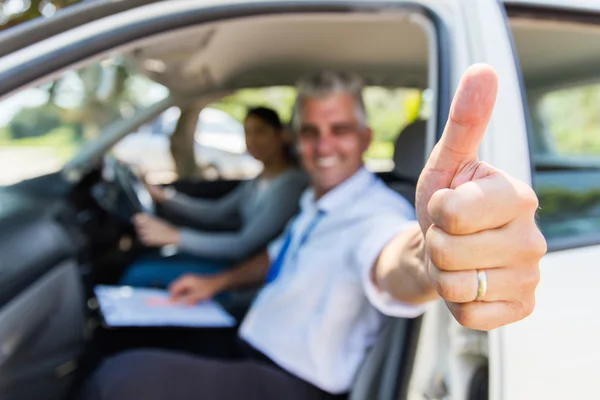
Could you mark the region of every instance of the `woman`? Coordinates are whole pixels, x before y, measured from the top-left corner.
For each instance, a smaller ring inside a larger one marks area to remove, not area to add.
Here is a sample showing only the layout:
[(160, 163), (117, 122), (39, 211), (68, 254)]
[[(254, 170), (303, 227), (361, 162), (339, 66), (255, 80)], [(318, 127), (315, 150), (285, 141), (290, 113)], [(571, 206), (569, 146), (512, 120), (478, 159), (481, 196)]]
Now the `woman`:
[(237, 225), (242, 227), (236, 232), (212, 232), (176, 227), (165, 221), (145, 214), (138, 214), (132, 219), (139, 238), (143, 244), (152, 247), (175, 246), (181, 254), (166, 258), (143, 258), (127, 270), (120, 283), (126, 285), (164, 287), (184, 273), (213, 273), (244, 259), (262, 248), (282, 231), (285, 225), (297, 211), (300, 196), (308, 184), (306, 175), (298, 168), (285, 137), (283, 126), (276, 112), (266, 107), (257, 107), (249, 110), (244, 121), (245, 137), (248, 153), (263, 164), (263, 171), (257, 178), (242, 183), (228, 195), (218, 200), (208, 200), (193, 198), (172, 190), (149, 186), (150, 195), (166, 212), (217, 228), (225, 228)]

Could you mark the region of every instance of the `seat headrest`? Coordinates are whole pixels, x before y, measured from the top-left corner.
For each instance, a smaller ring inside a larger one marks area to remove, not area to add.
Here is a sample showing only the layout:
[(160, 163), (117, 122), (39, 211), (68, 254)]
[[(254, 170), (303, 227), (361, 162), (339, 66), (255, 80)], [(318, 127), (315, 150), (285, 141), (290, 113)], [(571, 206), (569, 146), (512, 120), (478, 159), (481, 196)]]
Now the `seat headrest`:
[(393, 158), (394, 164), (393, 174), (397, 176), (410, 179), (416, 182), (418, 179), (422, 169), (425, 155), (425, 146), (427, 121), (423, 120), (417, 120), (404, 128), (396, 139)]

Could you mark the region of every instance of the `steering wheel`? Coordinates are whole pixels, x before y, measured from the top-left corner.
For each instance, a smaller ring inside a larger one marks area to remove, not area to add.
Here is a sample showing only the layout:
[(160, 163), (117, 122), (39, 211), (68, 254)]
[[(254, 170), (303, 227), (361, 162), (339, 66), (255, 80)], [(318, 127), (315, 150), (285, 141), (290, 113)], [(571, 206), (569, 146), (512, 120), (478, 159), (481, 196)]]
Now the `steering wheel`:
[(127, 200), (134, 214), (141, 212), (151, 215), (155, 215), (155, 205), (149, 192), (143, 182), (135, 172), (127, 165), (113, 158), (110, 158), (106, 160), (110, 166), (115, 182)]

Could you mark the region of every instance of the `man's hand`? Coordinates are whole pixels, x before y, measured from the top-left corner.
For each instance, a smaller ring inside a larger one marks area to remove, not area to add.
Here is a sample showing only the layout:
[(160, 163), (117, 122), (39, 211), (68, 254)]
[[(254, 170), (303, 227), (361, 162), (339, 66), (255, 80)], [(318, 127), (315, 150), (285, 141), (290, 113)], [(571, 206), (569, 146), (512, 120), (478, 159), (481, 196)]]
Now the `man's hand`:
[(168, 245), (179, 245), (180, 237), (178, 229), (164, 221), (146, 214), (140, 213), (134, 216), (133, 221), (138, 237), (143, 244), (150, 247), (160, 247)]
[(180, 277), (169, 286), (169, 291), (172, 302), (180, 302), (191, 305), (210, 299), (219, 293), (224, 290), (226, 284), (224, 275), (203, 276), (191, 275), (191, 274)]
[[(538, 203), (537, 197), (528, 185), (478, 160), (477, 151), (494, 107), (497, 90), (497, 77), (491, 66), (475, 65), (467, 70), (460, 83), (451, 107), (448, 121), (441, 139), (434, 149), (418, 181), (416, 199), (416, 208), (419, 224), (425, 236), (428, 268), (431, 282), (458, 322), (466, 327), (479, 330), (489, 330), (523, 319), (532, 313), (535, 303), (535, 290), (539, 282), (539, 261), (546, 252), (546, 241), (534, 222)], [(478, 291), (478, 271), (486, 271), (487, 293), (475, 302)]]

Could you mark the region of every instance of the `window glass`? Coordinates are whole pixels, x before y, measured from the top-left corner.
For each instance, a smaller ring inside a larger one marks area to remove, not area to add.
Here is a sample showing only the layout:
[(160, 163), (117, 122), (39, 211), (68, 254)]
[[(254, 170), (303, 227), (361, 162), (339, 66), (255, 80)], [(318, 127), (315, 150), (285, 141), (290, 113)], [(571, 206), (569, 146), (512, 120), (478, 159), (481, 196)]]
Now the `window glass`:
[(168, 89), (127, 69), (119, 58), (109, 58), (76, 70), (67, 71), (54, 81), (35, 87), (26, 89), (0, 102), (0, 185), (6, 185), (57, 171), (88, 142), (96, 139), (101, 134), (102, 128), (122, 119), (131, 117), (138, 109), (143, 108), (168, 96)]
[[(389, 88), (372, 86), (364, 89), (364, 98), (369, 124), (373, 131), (373, 141), (365, 156), (366, 166), (375, 171), (390, 171), (393, 167), (393, 153), (395, 140), (405, 126), (418, 118), (427, 118), (430, 111), (431, 91), (411, 88)], [(239, 122), (242, 122), (248, 107), (261, 105), (275, 109), (284, 123), (288, 123), (291, 117), (291, 113), (296, 96), (296, 90), (292, 87), (271, 87), (267, 88), (241, 90), (209, 106), (225, 111)]]
[(539, 96), (532, 107), (536, 140), (532, 142), (532, 153), (534, 165), (534, 187), (540, 200), (539, 221), (542, 230), (548, 239), (567, 238), (600, 233), (600, 112), (600, 84), (586, 84), (546, 92)]

